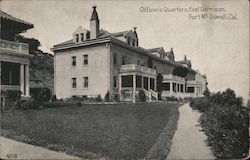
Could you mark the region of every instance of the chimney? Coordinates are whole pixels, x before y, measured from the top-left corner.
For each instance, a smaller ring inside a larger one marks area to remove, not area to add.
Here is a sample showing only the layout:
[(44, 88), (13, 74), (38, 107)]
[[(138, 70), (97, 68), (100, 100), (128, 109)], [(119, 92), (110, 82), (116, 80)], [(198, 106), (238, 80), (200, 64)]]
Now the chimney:
[(92, 15), (90, 21), (90, 39), (96, 39), (100, 32), (99, 25), (99, 20), (98, 15), (96, 10), (96, 6), (97, 5), (93, 6), (93, 10)]

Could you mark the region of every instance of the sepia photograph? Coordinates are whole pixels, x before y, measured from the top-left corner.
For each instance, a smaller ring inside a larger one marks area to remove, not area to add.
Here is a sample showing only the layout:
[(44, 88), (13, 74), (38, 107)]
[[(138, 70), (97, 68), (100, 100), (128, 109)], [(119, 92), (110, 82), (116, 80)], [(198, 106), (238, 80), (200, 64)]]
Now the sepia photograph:
[(1, 107), (0, 130), (0, 159), (59, 160), (76, 160), (80, 159), (97, 160), (158, 160), (249, 159), (249, 142), (250, 80), (249, 15), (250, 11), (249, 0), (116, 0), (0, 0), (0, 103)]

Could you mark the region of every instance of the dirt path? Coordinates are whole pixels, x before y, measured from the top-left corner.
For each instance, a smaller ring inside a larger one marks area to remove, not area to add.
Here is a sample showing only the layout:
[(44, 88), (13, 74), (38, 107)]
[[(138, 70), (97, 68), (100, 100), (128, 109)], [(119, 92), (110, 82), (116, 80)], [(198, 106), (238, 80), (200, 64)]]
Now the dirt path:
[(23, 143), (3, 137), (0, 137), (0, 159), (43, 159), (76, 159), (80, 159), (80, 158), (72, 156), (67, 155), (64, 153), (57, 152), (53, 151), (40, 147), (35, 146), (28, 144)]
[(179, 108), (180, 115), (178, 123), (178, 127), (172, 141), (172, 145), (169, 153), (167, 159), (216, 159), (212, 156), (210, 148), (206, 145), (205, 140), (207, 138), (204, 132), (200, 131), (201, 127), (196, 125), (199, 125), (198, 120), (201, 114), (197, 111), (193, 110), (192, 109), (189, 105), (190, 104), (185, 104)]

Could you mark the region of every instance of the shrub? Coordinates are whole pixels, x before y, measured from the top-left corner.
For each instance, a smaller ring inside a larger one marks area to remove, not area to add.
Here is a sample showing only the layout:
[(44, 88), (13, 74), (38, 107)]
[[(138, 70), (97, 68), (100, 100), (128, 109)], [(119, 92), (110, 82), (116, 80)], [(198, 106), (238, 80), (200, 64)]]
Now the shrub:
[(249, 143), (248, 135), (249, 117), (248, 118), (249, 109), (242, 106), (242, 97), (236, 97), (235, 93), (232, 89), (228, 89), (223, 92), (219, 92), (211, 96), (207, 97), (199, 98), (194, 100), (189, 104), (194, 108), (200, 110), (202, 114), (199, 120), (201, 125), (205, 132), (208, 137), (208, 143), (212, 148), (213, 154), (219, 159), (228, 159), (237, 158), (235, 159), (246, 157), (248, 153)]
[(32, 109), (38, 109), (39, 108), (39, 104), (38, 103), (35, 99), (32, 98), (26, 101), (21, 104), (21, 108), (19, 108), (25, 110)]
[(102, 102), (102, 99), (100, 93), (96, 98), (97, 103), (98, 102)]
[[(31, 91), (31, 97), (36, 100), (40, 103), (43, 103), (49, 101), (51, 97), (51, 93), (50, 89), (49, 89), (45, 87), (46, 88), (32, 88)], [(54, 98), (56, 98), (55, 96)]]
[(51, 93), (49, 89), (47, 88), (43, 88), (38, 95), (37, 100), (40, 104), (41, 103), (48, 102), (49, 101), (51, 97)]
[(57, 99), (56, 95), (53, 95), (51, 99), (52, 102), (57, 101)]
[(206, 89), (203, 93), (204, 96), (209, 97), (211, 93), (207, 87)]
[(5, 93), (7, 98), (11, 99), (12, 100), (19, 100), (21, 97), (22, 92), (21, 91), (11, 90), (7, 90)]
[(110, 100), (110, 95), (109, 91), (108, 91), (105, 96), (105, 102), (109, 102)]
[(139, 91), (138, 96), (139, 99), (137, 100), (141, 102), (146, 102), (146, 96), (144, 92), (145, 91)]

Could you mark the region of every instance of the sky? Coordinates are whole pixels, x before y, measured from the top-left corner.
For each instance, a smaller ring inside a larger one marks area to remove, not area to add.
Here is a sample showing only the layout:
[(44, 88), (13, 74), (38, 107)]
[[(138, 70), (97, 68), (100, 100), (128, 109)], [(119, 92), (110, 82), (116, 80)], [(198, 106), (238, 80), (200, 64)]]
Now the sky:
[[(243, 96), (245, 100), (249, 98), (249, 77), (250, 79), (249, 70), (250, 66), (249, 59), (249, 2), (246, 0), (239, 0), (203, 1), (195, 0), (191, 1), (185, 0), (152, 1), (148, 0), (139, 0), (133, 1), (128, 0), (118, 1), (109, 0), (100, 1), (96, 0), (92, 1), (82, 0), (0, 0), (1, 9), (9, 14), (34, 24), (34, 28), (27, 31), (24, 36), (38, 39), (41, 43), (40, 49), (46, 52), (54, 54), (50, 49), (56, 44), (72, 39), (72, 33), (80, 26), (89, 29), (89, 22), (92, 11), (92, 6), (96, 4), (98, 14), (100, 21), (100, 28), (112, 32), (118, 32), (133, 29), (136, 25), (139, 38), (139, 46), (146, 48), (151, 48), (163, 46), (166, 52), (173, 47), (176, 60), (183, 60), (185, 54), (192, 63), (192, 68), (207, 76), (208, 84), (208, 88), (213, 92), (222, 91), (228, 88), (235, 90), (237, 95)], [(201, 16), (201, 14), (236, 16), (236, 19), (210, 19), (194, 18)], [(205, 8), (217, 9), (217, 11), (208, 12), (203, 10)], [(186, 8), (190, 12), (181, 12), (181, 8)], [(149, 8), (153, 12), (146, 12)], [(198, 6), (199, 12), (195, 11)]]

